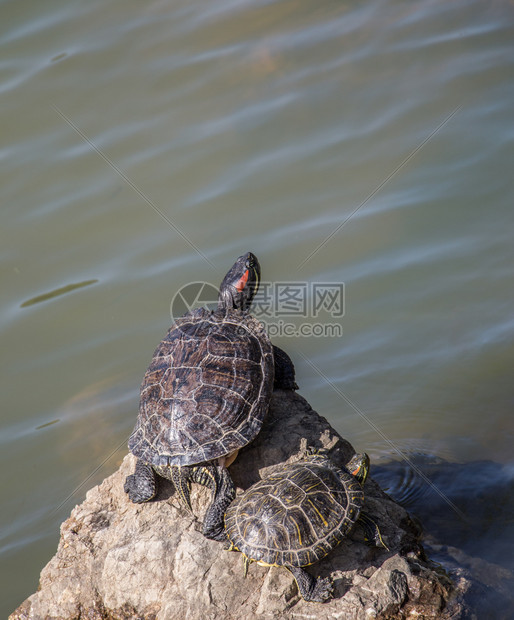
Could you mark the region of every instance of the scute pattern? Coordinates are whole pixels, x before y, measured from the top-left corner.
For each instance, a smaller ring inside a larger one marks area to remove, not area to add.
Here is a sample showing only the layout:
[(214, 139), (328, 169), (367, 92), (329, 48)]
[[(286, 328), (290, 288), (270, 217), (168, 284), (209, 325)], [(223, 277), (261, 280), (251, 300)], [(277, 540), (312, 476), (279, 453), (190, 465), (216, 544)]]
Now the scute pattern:
[(198, 309), (179, 319), (170, 329), (156, 350), (141, 387), (140, 410), (136, 426), (129, 440), (129, 449), (141, 460), (155, 466), (178, 465), (192, 465), (226, 455), (244, 446), (258, 434), (267, 410), (273, 386), (274, 366), (272, 345), (262, 325), (255, 319), (236, 310), (219, 310), (212, 313), (204, 309)]
[(225, 526), (229, 540), (244, 554), (251, 559), (267, 564), (300, 567), (310, 565), (327, 555), (348, 533), (358, 518), (364, 499), (362, 487), (355, 477), (348, 472), (334, 467), (327, 459), (325, 463), (307, 461), (283, 466), (268, 478), (261, 480), (235, 499), (226, 511)]

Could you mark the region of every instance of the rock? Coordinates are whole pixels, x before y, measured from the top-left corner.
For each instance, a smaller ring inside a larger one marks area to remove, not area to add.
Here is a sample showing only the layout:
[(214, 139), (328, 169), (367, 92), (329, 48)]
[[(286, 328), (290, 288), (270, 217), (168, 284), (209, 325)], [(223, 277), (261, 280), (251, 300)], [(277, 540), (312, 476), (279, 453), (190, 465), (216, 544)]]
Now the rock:
[[(243, 577), (241, 554), (224, 550), (223, 545), (206, 539), (201, 535), (201, 518), (210, 499), (208, 490), (194, 484), (192, 495), (193, 509), (198, 518), (189, 515), (180, 502), (170, 482), (161, 479), (156, 500), (142, 505), (131, 504), (123, 490), (124, 478), (134, 470), (135, 458), (129, 454), (124, 459), (118, 471), (88, 492), (84, 501), (61, 526), (61, 537), (56, 554), (42, 571), (39, 589), (10, 616), (10, 620), (75, 618), (102, 619), (121, 619), (125, 618), (205, 620), (216, 619), (274, 618), (353, 619), (418, 617), (431, 618), (469, 617), (459, 595), (468, 588), (465, 577), (456, 588), (442, 571), (435, 571), (427, 560), (419, 543), (419, 530), (405, 510), (385, 494), (370, 477), (366, 483), (366, 510), (379, 525), (389, 551), (366, 546), (359, 528), (323, 560), (307, 570), (318, 576), (332, 575), (336, 598), (324, 604), (308, 603), (300, 598), (292, 575), (284, 568), (250, 565), (247, 579)], [(299, 458), (308, 446), (328, 448), (335, 463), (344, 465), (354, 453), (352, 446), (342, 438), (297, 393), (278, 391), (274, 393), (269, 413), (259, 437), (242, 451), (230, 470), (238, 489), (245, 489), (279, 464)]]

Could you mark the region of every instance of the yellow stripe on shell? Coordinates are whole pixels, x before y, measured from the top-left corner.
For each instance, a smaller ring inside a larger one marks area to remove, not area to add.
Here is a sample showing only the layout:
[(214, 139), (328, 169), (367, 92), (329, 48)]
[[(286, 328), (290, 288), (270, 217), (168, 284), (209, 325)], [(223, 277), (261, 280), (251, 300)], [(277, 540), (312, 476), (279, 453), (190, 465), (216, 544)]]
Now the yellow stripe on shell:
[(309, 498), (308, 500), (307, 500), (323, 522), (324, 526), (328, 526), (328, 523), (324, 517), (315, 505)]
[(294, 518), (291, 517), (290, 520), (296, 527), (298, 535), (299, 543), (301, 545), (303, 544), (302, 541), (300, 529), (297, 522), (296, 522)]

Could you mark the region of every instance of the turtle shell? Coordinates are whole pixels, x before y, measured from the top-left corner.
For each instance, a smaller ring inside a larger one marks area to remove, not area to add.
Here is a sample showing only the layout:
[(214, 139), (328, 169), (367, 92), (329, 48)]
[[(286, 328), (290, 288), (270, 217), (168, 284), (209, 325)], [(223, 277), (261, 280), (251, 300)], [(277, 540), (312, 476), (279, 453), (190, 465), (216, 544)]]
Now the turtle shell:
[(232, 309), (210, 312), (200, 307), (177, 320), (157, 348), (142, 383), (139, 414), (134, 430), (129, 440), (129, 448), (133, 454), (145, 462), (156, 466), (179, 465), (192, 465), (227, 455), (249, 443), (259, 432), (268, 408), (274, 382), (274, 365), (272, 345), (261, 323), (248, 314)]
[(362, 487), (356, 478), (347, 471), (337, 468), (327, 459), (314, 457), (294, 464), (287, 464), (276, 470), (271, 476), (256, 483), (235, 499), (226, 511), (225, 526), (228, 538), (235, 547), (250, 559), (266, 565), (301, 567), (309, 565), (323, 558), (349, 533), (358, 518), (364, 499)]

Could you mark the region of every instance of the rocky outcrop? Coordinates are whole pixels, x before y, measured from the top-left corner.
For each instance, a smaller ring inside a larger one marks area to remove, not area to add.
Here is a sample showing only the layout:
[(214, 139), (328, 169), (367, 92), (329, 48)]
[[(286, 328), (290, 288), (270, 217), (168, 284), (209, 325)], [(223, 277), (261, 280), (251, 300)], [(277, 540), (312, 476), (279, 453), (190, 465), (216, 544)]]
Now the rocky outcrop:
[[(88, 492), (85, 500), (62, 525), (57, 553), (42, 571), (39, 589), (10, 616), (12, 620), (48, 618), (141, 618), (198, 620), (262, 618), (362, 619), (377, 618), (451, 618), (468, 617), (460, 595), (467, 584), (456, 587), (442, 571), (436, 571), (426, 559), (418, 540), (419, 531), (404, 509), (387, 496), (371, 478), (365, 483), (366, 511), (378, 523), (389, 550), (371, 548), (364, 543), (359, 529), (324, 559), (308, 569), (312, 574), (333, 577), (335, 598), (325, 604), (309, 603), (300, 598), (292, 575), (284, 568), (267, 568), (251, 563), (246, 579), (243, 575), (241, 554), (224, 550), (223, 545), (206, 539), (201, 535), (201, 518), (210, 498), (207, 490), (195, 484), (192, 494), (193, 508), (198, 519), (186, 513), (170, 482), (162, 480), (155, 501), (140, 505), (131, 504), (123, 490), (124, 478), (134, 470), (134, 456), (127, 455), (116, 473)], [(279, 464), (296, 459), (310, 446), (327, 448), (336, 464), (344, 465), (354, 453), (352, 446), (342, 438), (297, 393), (276, 391), (268, 415), (259, 437), (242, 451), (230, 470), (237, 487), (244, 490)]]

